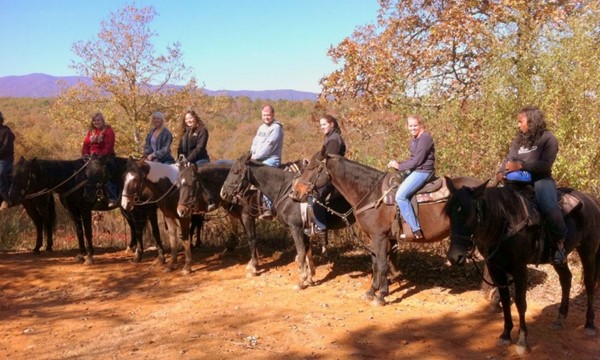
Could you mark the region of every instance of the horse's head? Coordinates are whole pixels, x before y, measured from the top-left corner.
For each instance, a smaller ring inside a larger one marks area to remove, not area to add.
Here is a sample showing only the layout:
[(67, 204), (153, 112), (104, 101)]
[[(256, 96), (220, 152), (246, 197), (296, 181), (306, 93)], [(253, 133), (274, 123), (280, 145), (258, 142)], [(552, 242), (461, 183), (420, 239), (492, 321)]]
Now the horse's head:
[(451, 195), (445, 207), (445, 212), (450, 220), (450, 237), (451, 243), (447, 253), (447, 257), (453, 265), (463, 265), (475, 249), (473, 236), (480, 220), (481, 200), (487, 181), (479, 186), (473, 188), (463, 186), (457, 190), (450, 179), (446, 177), (446, 182), (450, 191)]
[(89, 157), (85, 170), (86, 181), (84, 187), (84, 200), (91, 202), (100, 201), (105, 198), (104, 186), (110, 180), (110, 175), (106, 165), (106, 157), (100, 157), (94, 154)]
[(131, 157), (127, 161), (121, 200), (121, 207), (127, 210), (131, 210), (135, 204), (137, 202), (141, 199), (145, 184), (145, 180), (148, 174), (148, 166), (144, 162), (144, 160), (136, 160)]
[(240, 202), (249, 186), (248, 175), (248, 167), (247, 163), (251, 160), (251, 153), (249, 152), (243, 155), (234, 163), (229, 172), (227, 177), (224, 182), (220, 194), (222, 199), (228, 202), (237, 204)]
[(323, 149), (314, 155), (306, 166), (301, 174), (294, 179), (290, 196), (293, 199), (297, 201), (304, 201), (308, 195), (312, 194), (319, 188), (321, 188), (330, 182), (330, 178), (325, 165), (326, 159), (325, 146)]
[(200, 180), (197, 174), (197, 164), (187, 162), (185, 163), (180, 163), (180, 176), (179, 199), (177, 208), (177, 212), (180, 217), (186, 217), (190, 215), (191, 211), (195, 210), (198, 206), (198, 202), (204, 198), (198, 195), (203, 193), (203, 188)]
[(34, 192), (38, 189), (38, 184), (42, 179), (42, 175), (36, 157), (28, 161), (22, 156), (17, 163), (13, 166), (13, 170), (11, 176), (11, 186), (8, 195), (8, 202), (12, 205), (17, 205), (21, 203), (26, 196)]

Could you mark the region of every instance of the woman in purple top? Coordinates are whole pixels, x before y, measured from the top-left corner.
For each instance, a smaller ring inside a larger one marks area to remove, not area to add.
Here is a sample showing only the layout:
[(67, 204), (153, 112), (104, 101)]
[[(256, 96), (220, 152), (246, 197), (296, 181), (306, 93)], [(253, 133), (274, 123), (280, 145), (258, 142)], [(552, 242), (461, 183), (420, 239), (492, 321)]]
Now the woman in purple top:
[[(403, 161), (390, 160), (387, 166), (396, 169), (405, 175), (408, 174), (398, 188), (395, 199), (402, 216), (411, 228), (415, 240), (422, 240), (424, 237), (420, 225), (412, 207), (410, 200), (413, 195), (421, 188), (435, 171), (434, 165), (435, 161), (435, 147), (431, 134), (425, 130), (422, 117), (418, 115), (409, 115), (407, 118), (407, 124), (408, 130), (413, 137), (410, 144), (410, 158)], [(405, 238), (406, 234), (403, 233), (401, 237)]]

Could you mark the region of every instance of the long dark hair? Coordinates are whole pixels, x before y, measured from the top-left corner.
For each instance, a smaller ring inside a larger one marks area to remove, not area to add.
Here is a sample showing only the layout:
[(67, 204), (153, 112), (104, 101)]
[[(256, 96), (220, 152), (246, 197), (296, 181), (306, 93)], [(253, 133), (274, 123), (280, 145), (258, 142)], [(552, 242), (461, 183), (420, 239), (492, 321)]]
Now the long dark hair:
[(519, 111), (518, 115), (522, 114), (526, 116), (528, 124), (528, 130), (526, 133), (518, 132), (518, 141), (519, 145), (529, 148), (538, 140), (547, 129), (547, 125), (544, 114), (540, 109), (534, 106), (526, 106)]
[(200, 118), (194, 110), (188, 110), (183, 116), (181, 122), (181, 126), (180, 131), (182, 137), (185, 133), (187, 128), (185, 121), (186, 114), (190, 114), (195, 120), (195, 125), (192, 126), (192, 132), (196, 129), (204, 126), (204, 124), (201, 120)]

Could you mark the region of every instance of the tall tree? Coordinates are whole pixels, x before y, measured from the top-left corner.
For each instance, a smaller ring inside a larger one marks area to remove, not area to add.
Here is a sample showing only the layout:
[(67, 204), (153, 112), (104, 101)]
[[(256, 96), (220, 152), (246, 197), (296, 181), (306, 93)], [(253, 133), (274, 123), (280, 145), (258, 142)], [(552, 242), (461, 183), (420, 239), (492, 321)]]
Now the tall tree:
[[(157, 35), (150, 26), (157, 13), (153, 6), (138, 8), (132, 4), (110, 14), (110, 19), (102, 22), (96, 39), (76, 42), (71, 49), (81, 60), (73, 62), (72, 67), (81, 75), (91, 79), (91, 83), (81, 83), (77, 86), (67, 89), (60, 94), (52, 110), (53, 118), (78, 135), (89, 125), (92, 112), (103, 111), (111, 124), (119, 134), (129, 134), (129, 136), (117, 136), (117, 148), (128, 153), (138, 151), (143, 144), (145, 132), (148, 127), (150, 114), (155, 111), (166, 111), (169, 120), (183, 109), (174, 107), (184, 104), (188, 107), (198, 100), (199, 94), (197, 90), (195, 80), (189, 76), (189, 70), (183, 62), (180, 44), (176, 42), (167, 46), (164, 53), (157, 53), (152, 42), (153, 38)], [(186, 86), (179, 88), (170, 85), (189, 79)], [(72, 141), (82, 141), (78, 138)]]

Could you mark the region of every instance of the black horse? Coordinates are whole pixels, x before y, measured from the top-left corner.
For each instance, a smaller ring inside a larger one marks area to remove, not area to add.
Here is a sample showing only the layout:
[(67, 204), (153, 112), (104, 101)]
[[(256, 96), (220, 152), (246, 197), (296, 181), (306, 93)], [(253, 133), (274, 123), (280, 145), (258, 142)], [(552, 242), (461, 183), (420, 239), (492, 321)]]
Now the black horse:
[[(536, 210), (532, 208), (522, 194), (506, 187), (494, 187), (486, 188), (485, 184), (477, 187), (468, 187), (456, 188), (450, 185), (451, 197), (445, 208), (451, 223), (451, 243), (448, 253), (449, 260), (455, 264), (463, 264), (476, 248), (484, 258), (493, 280), (499, 291), (504, 317), (504, 328), (499, 341), (504, 344), (510, 344), (512, 324), (508, 275), (512, 276), (515, 288), (515, 302), (519, 315), (519, 337), (516, 350), (521, 353), (527, 349), (527, 328), (525, 319), (526, 305), (527, 264), (548, 263), (550, 249), (539, 241), (543, 228)], [(587, 299), (587, 308), (585, 328), (587, 333), (591, 335), (595, 334), (594, 318), (594, 291), (600, 280), (600, 238), (598, 231), (600, 224), (600, 206), (597, 200), (589, 195), (572, 189), (561, 189), (580, 201), (580, 206), (565, 216), (568, 232), (565, 243), (567, 252), (576, 249), (582, 261)], [(558, 316), (554, 322), (555, 328), (561, 328), (568, 311), (572, 275), (567, 263), (553, 266), (559, 276), (562, 293)]]
[[(302, 204), (295, 201), (289, 196), (291, 191), (292, 183), (296, 175), (292, 172), (279, 168), (267, 166), (262, 163), (251, 160), (251, 153), (246, 153), (236, 161), (223, 185), (220, 196), (228, 202), (236, 202), (245, 199), (245, 194), (251, 185), (255, 186), (271, 200), (278, 219), (289, 227), (294, 241), (297, 253), (296, 261), (300, 264), (300, 280), (296, 288), (302, 289), (314, 283), (312, 277), (315, 273), (314, 265), (312, 261), (312, 252), (309, 241), (303, 230), (305, 226), (301, 210)], [(350, 216), (347, 222), (339, 217), (329, 214), (328, 224), (330, 229), (340, 229), (354, 222), (354, 217)], [(351, 207), (341, 196), (335, 205), (331, 205), (337, 212), (346, 213)]]
[[(93, 263), (93, 257), (94, 253), (91, 214), (92, 210), (110, 210), (105, 203), (97, 203), (94, 195), (86, 195), (88, 181), (85, 171), (90, 159), (62, 160), (52, 160), (38, 159), (26, 160), (22, 156), (13, 168), (11, 187), (9, 191), (9, 203), (14, 204), (26, 203), (37, 198), (41, 198), (40, 203), (43, 203), (43, 197), (52, 196), (53, 192), (58, 194), (61, 202), (65, 207), (74, 223), (80, 251), (78, 258), (84, 260), (84, 264), (88, 265)], [(128, 220), (132, 230), (132, 238), (136, 233), (133, 223)]]

